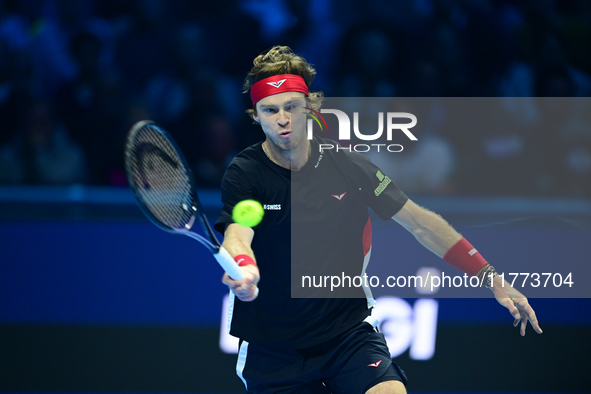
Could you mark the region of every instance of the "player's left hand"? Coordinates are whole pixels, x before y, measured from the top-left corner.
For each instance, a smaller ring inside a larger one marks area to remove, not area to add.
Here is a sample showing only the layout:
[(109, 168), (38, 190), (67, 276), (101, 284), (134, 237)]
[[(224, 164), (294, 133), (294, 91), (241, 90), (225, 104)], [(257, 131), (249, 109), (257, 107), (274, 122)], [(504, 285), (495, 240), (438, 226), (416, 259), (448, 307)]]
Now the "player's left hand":
[(497, 301), (502, 305), (508, 309), (511, 314), (515, 319), (513, 325), (515, 328), (521, 322), (520, 332), (521, 336), (525, 336), (527, 323), (529, 321), (536, 332), (540, 334), (543, 332), (538, 323), (536, 315), (532, 307), (530, 306), (526, 297), (508, 283), (497, 276), (493, 280), (492, 290)]

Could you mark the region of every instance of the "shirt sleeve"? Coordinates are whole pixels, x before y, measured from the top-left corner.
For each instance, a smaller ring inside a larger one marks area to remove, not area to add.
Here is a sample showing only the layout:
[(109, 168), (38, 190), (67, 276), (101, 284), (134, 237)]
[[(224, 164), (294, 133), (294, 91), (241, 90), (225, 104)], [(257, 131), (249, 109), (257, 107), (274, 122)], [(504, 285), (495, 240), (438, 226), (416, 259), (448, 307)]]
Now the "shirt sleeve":
[(252, 188), (244, 171), (237, 165), (231, 164), (226, 171), (223, 177), (221, 187), (221, 197), (223, 205), (220, 216), (213, 227), (223, 235), (228, 224), (234, 223), (232, 216), (232, 212), (235, 205), (240, 201), (253, 198)]
[(379, 216), (384, 220), (388, 220), (398, 212), (404, 205), (407, 202), (408, 198), (397, 185), (374, 164), (370, 160), (368, 157), (359, 153), (352, 152), (347, 154), (352, 162), (356, 180), (361, 189), (369, 207)]

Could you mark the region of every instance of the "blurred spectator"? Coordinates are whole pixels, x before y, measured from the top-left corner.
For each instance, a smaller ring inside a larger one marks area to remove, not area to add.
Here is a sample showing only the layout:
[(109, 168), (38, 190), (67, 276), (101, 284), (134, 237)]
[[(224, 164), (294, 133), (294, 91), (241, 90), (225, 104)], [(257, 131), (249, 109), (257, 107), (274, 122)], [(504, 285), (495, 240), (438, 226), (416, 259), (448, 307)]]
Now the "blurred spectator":
[(431, 58), (419, 58), (409, 62), (411, 63), (409, 72), (401, 83), (401, 95), (405, 97), (440, 97), (444, 95), (444, 79), (438, 64)]
[(6, 143), (13, 138), (19, 126), (19, 122), (24, 118), (24, 104), (34, 92), (34, 86), (33, 63), (29, 53), (30, 40), (29, 33), (30, 26), (26, 17), (18, 13), (18, 7), (15, 1), (0, 2), (0, 118), (2, 122), (0, 129), (0, 144)]
[(591, 136), (587, 135), (584, 137), (582, 136), (567, 142), (564, 158), (564, 165), (566, 168), (566, 175), (564, 181), (564, 189), (562, 194), (574, 197), (591, 199)]
[(472, 129), (478, 131), (477, 135), (478, 143), (474, 148), (475, 154), (480, 156), (472, 163), (476, 164), (472, 169), (472, 176), (478, 180), (478, 184), (473, 186), (471, 194), (496, 195), (521, 195), (532, 191), (534, 181), (531, 178), (531, 172), (535, 165), (526, 154), (527, 136), (523, 128), (515, 124), (499, 107), (492, 110), (485, 110), (478, 128)]
[(35, 73), (45, 94), (51, 94), (61, 86), (74, 80), (80, 71), (77, 62), (70, 49), (72, 40), (80, 33), (86, 33), (94, 36), (101, 42), (100, 67), (105, 68), (110, 66), (113, 60), (114, 44), (114, 32), (109, 24), (94, 15), (94, 1), (51, 0), (51, 1), (40, 2), (31, 29), (31, 53), (35, 60)]
[(398, 110), (415, 114), (421, 120), (418, 141), (411, 141), (399, 135), (393, 135), (393, 141), (387, 141), (384, 133), (378, 142), (387, 145), (394, 143), (398, 143), (404, 147), (402, 151), (396, 153), (396, 147), (392, 148), (393, 153), (383, 148), (379, 151), (371, 150), (368, 155), (372, 161), (379, 167), (403, 190), (417, 194), (447, 194), (453, 191), (453, 179), (457, 166), (457, 157), (453, 146), (441, 133), (447, 115), (439, 100), (435, 99), (399, 99), (395, 101), (390, 100)]
[(35, 102), (27, 109), (23, 132), (18, 134), (11, 142), (0, 148), (0, 183), (37, 184), (67, 184), (83, 182), (86, 180), (86, 167), (84, 153), (82, 149), (70, 140), (65, 129), (55, 122), (48, 103), (43, 102)]
[(428, 51), (432, 53), (434, 61), (438, 66), (442, 82), (442, 93), (446, 96), (458, 97), (476, 95), (481, 92), (474, 91), (478, 87), (471, 84), (472, 71), (467, 67), (470, 54), (467, 53), (467, 48), (461, 44), (461, 36), (456, 29), (449, 25), (445, 24), (441, 24), (432, 30), (432, 35), (429, 39), (425, 47)]
[(19, 12), (18, 6), (15, 1), (0, 1), (0, 42), (5, 43), (8, 49), (13, 51), (18, 50), (23, 50), (28, 48), (31, 42), (30, 33), (31, 26), (27, 17)]
[(70, 43), (70, 52), (79, 71), (76, 78), (71, 82), (63, 86), (56, 94), (56, 105), (59, 116), (63, 121), (74, 140), (83, 147), (87, 154), (89, 170), (90, 182), (102, 184), (106, 183), (114, 161), (114, 135), (119, 129), (124, 127), (120, 113), (120, 98), (121, 94), (117, 77), (108, 69), (101, 67), (100, 56), (102, 52), (102, 45), (100, 40), (93, 34), (83, 32), (77, 34)]
[[(186, 147), (185, 154), (189, 163), (193, 166), (197, 163), (210, 162), (218, 166), (225, 158), (216, 157), (216, 148), (211, 145), (212, 132), (224, 133), (227, 142), (216, 140), (216, 143), (233, 144), (235, 140), (232, 122), (245, 116), (238, 91), (239, 83), (230, 79), (212, 64), (209, 44), (205, 33), (197, 24), (187, 24), (176, 29), (171, 49), (173, 69), (157, 74), (147, 82), (143, 96), (154, 119), (166, 128), (175, 131), (174, 137), (180, 145)], [(216, 172), (202, 177), (212, 185), (219, 186), (221, 173)], [(219, 118), (223, 112), (224, 122)], [(216, 124), (220, 127), (211, 127)]]
[(255, 18), (260, 25), (261, 34), (271, 45), (282, 36), (285, 31), (291, 29), (298, 23), (298, 19), (292, 13), (288, 5), (286, 0), (243, 0), (240, 5), (241, 9), (252, 18)]
[(123, 92), (128, 93), (128, 97), (132, 97), (141, 91), (151, 77), (159, 73), (168, 71), (172, 68), (171, 61), (172, 57), (171, 50), (173, 39), (172, 34), (174, 27), (169, 10), (170, 2), (162, 0), (131, 0), (128, 30), (119, 38), (115, 59), (121, 70), (123, 77), (121, 83)]
[(238, 152), (236, 140), (233, 130), (227, 120), (221, 117), (211, 117), (208, 124), (204, 130), (204, 139), (202, 151), (206, 150), (208, 154), (204, 154), (199, 158), (195, 167), (195, 171), (197, 182), (202, 187), (220, 187), (222, 177), (227, 167)]
[[(237, 83), (218, 70), (212, 62), (211, 49), (204, 30), (196, 24), (187, 24), (176, 29), (171, 43), (171, 68), (163, 72), (155, 74), (146, 83), (144, 89), (144, 96), (157, 120), (166, 124), (179, 126), (179, 122), (184, 123), (183, 118), (188, 116), (195, 119), (204, 118), (224, 107), (224, 115), (232, 120), (243, 114), (236, 91), (238, 88)], [(180, 126), (192, 126), (187, 123)]]
[(13, 137), (17, 133), (22, 121), (26, 116), (25, 112), (26, 104), (32, 96), (34, 90), (33, 73), (33, 65), (28, 53), (23, 50), (18, 50), (10, 51), (4, 43), (0, 42), (0, 118), (2, 121), (0, 128), (0, 144), (5, 143)]
[(395, 66), (400, 61), (391, 31), (377, 28), (369, 28), (365, 26), (359, 26), (349, 32), (342, 42), (339, 63), (345, 65), (337, 75), (338, 80), (335, 96), (352, 97), (391, 97), (398, 95), (396, 77), (398, 71)]

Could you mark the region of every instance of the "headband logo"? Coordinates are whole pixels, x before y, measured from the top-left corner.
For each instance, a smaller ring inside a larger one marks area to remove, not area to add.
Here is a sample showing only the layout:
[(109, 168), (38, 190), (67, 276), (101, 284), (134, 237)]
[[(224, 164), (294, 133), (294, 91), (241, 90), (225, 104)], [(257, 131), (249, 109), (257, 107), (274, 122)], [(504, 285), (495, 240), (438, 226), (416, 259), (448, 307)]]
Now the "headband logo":
[(267, 84), (272, 86), (276, 88), (278, 88), (287, 80), (285, 79), (275, 82), (267, 82)]

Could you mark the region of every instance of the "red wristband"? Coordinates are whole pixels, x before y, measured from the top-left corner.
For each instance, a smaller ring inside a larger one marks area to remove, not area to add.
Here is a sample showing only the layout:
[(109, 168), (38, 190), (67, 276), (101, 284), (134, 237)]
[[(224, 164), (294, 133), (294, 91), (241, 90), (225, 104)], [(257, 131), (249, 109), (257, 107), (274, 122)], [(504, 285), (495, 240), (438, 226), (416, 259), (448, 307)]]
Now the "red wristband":
[(238, 264), (240, 267), (248, 265), (252, 265), (256, 266), (256, 264), (254, 260), (249, 256), (244, 254), (240, 255), (237, 255), (234, 259)]
[(447, 263), (457, 268), (471, 276), (475, 276), (482, 267), (488, 263), (468, 241), (464, 238), (462, 238), (444, 255), (443, 260)]

